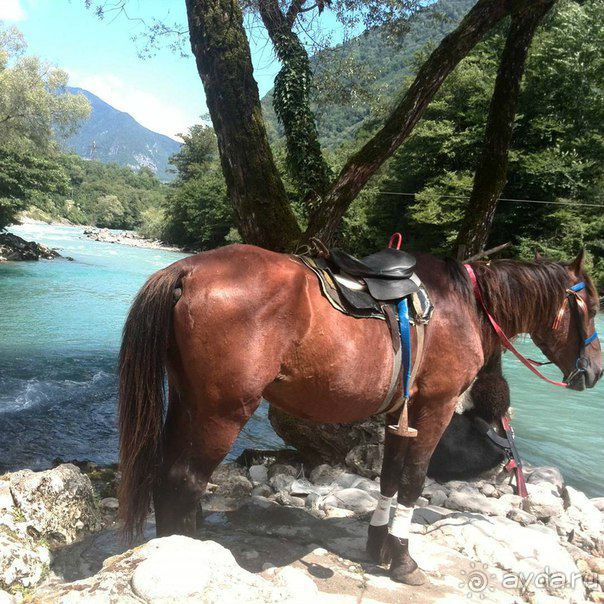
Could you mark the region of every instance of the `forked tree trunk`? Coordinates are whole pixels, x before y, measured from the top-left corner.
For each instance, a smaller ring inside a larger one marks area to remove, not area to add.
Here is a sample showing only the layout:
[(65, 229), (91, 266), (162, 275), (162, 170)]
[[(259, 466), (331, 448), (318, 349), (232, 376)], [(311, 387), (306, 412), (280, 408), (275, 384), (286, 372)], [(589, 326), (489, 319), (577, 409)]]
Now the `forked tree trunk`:
[(457, 258), (463, 259), (479, 253), (486, 246), (500, 196), (507, 181), (508, 161), (521, 84), (529, 48), (537, 27), (554, 2), (542, 3), (520, 12), (513, 14), (505, 46), (503, 51), (491, 101), (486, 128), (484, 145), (474, 179), (472, 192), (456, 242)]
[(292, 249), (302, 233), (291, 209), (269, 145), (262, 113), (257, 85), (254, 79), (249, 44), (243, 26), (241, 10), (237, 0), (186, 0), (191, 46), (205, 91), (208, 108), (217, 137), (222, 169), (241, 235), (246, 242), (279, 251)]

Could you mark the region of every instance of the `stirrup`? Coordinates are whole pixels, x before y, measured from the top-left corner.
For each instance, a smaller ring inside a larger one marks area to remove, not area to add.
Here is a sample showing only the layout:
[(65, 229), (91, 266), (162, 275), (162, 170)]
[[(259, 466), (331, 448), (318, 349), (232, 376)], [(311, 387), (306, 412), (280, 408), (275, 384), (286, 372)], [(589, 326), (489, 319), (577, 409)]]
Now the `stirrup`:
[(389, 425), (387, 430), (391, 433), (401, 437), (406, 437), (411, 438), (416, 437), (418, 433), (417, 429), (409, 427), (408, 420), (408, 398), (405, 398), (401, 411), (397, 425)]

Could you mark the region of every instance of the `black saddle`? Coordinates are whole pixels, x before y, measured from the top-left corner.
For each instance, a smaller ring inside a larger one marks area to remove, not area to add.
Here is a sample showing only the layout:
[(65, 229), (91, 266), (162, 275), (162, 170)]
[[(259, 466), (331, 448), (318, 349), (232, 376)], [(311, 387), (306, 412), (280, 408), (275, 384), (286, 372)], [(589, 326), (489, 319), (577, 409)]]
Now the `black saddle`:
[(401, 299), (419, 290), (421, 283), (413, 271), (416, 264), (415, 257), (403, 251), (389, 248), (359, 259), (338, 249), (330, 250), (329, 261), (342, 272), (350, 276), (362, 279), (365, 283), (369, 292), (374, 299), (384, 301)]

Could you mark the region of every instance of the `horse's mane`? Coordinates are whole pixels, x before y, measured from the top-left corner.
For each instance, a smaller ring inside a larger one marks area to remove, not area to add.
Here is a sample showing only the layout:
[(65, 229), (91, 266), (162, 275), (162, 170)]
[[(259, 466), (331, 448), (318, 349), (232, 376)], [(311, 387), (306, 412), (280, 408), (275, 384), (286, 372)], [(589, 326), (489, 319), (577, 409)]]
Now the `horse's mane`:
[[(542, 261), (535, 263), (504, 259), (485, 262), (472, 262), (471, 264), (476, 274), (483, 298), (491, 314), (510, 332), (521, 333), (529, 331), (530, 326), (552, 322), (564, 299), (566, 289), (569, 285), (568, 265), (560, 262)], [(469, 299), (474, 299), (473, 289), (466, 271), (460, 262), (450, 260), (447, 265), (456, 290)], [(589, 301), (597, 299), (596, 291), (592, 281), (585, 275)], [(484, 313), (479, 313), (485, 318)]]

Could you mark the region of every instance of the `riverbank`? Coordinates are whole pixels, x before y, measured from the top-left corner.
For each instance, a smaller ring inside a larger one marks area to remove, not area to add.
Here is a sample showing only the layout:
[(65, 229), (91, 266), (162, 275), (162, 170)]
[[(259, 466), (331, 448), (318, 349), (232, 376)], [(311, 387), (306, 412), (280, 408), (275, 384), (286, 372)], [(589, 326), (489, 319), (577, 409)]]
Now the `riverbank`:
[(66, 220), (57, 221), (50, 218), (46, 220), (41, 220), (39, 215), (33, 217), (26, 213), (22, 213), (18, 218), (19, 225), (46, 225), (50, 227), (56, 227), (69, 226), (83, 229), (83, 235), (89, 239), (100, 242), (125, 245), (132, 247), (155, 249), (174, 252), (188, 252), (183, 248), (167, 244), (161, 241), (157, 240), (148, 239), (140, 235), (135, 231), (101, 228), (90, 225), (81, 225), (72, 223)]
[(133, 247), (156, 249), (167, 251), (180, 252), (184, 252), (184, 249), (174, 246), (170, 246), (158, 240), (151, 240), (143, 237), (134, 231), (119, 231), (88, 226), (84, 228), (83, 235), (91, 240), (100, 242), (125, 245)]
[(604, 567), (602, 498), (592, 500), (563, 482), (557, 469), (532, 467), (527, 470), (529, 496), (525, 500), (514, 495), (505, 472), (471, 481), (442, 483), (428, 480), (413, 517), (410, 551), (429, 580), (422, 587), (411, 587), (391, 582), (386, 569), (368, 560), (364, 551), (368, 519), (376, 504), (379, 482), (351, 472), (348, 468), (324, 465), (308, 469), (291, 457), (252, 454), (243, 457), (249, 464), (222, 464), (213, 475), (203, 502), (204, 523), (196, 538), (174, 537), (154, 539), (154, 521), (150, 514), (145, 530), (145, 540), (129, 551), (120, 543), (116, 521), (118, 507), (112, 470), (85, 464), (92, 480), (71, 463), (38, 474), (27, 470), (0, 477), (0, 585), (11, 593), (4, 601), (55, 602), (117, 601), (158, 602), (165, 598), (181, 602), (305, 602), (336, 603), (421, 601), (425, 602), (462, 601), (470, 597), (495, 602), (603, 602)]

